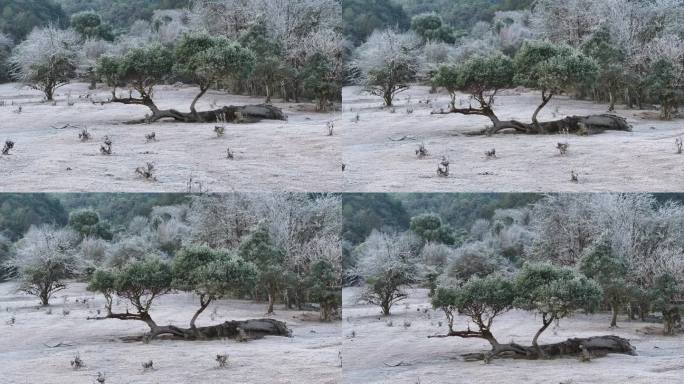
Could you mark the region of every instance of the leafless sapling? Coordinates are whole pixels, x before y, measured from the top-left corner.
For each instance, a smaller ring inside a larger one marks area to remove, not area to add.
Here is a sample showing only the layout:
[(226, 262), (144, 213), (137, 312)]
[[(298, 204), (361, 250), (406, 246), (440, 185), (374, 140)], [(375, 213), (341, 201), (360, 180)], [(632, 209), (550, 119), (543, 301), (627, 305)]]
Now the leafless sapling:
[(566, 155), (569, 147), (569, 144), (566, 142), (558, 142), (556, 147), (559, 151), (561, 156), (562, 155)]
[(571, 170), (571, 182), (578, 183), (579, 179), (578, 178), (578, 174), (573, 170)]
[(85, 364), (78, 353), (74, 356), (74, 359), (70, 361), (70, 363), (71, 367), (75, 370), (81, 369), (81, 368), (85, 367)]
[(225, 354), (217, 354), (215, 360), (216, 360), (218, 364), (218, 368), (226, 368), (228, 365), (228, 359), (229, 355), (224, 353)]
[(334, 134), (334, 123), (333, 121), (329, 121), (327, 124), (328, 136), (333, 136)]
[(92, 137), (90, 133), (88, 132), (87, 128), (83, 128), (79, 134), (78, 136), (80, 141), (82, 142), (86, 142), (90, 140)]
[(231, 148), (227, 148), (226, 154), (226, 158), (230, 160), (233, 160), (234, 158), (234, 153), (229, 149)]
[(681, 137), (677, 138), (676, 137), (675, 143), (677, 150), (677, 154), (682, 154), (683, 152), (683, 141)]

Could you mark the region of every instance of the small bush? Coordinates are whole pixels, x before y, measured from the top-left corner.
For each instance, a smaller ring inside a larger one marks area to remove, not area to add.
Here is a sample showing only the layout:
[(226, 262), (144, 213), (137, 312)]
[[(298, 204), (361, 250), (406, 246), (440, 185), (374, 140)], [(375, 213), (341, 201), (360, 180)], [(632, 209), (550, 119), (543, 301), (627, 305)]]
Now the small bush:
[(141, 364), (144, 371), (153, 370), (154, 370), (153, 364), (153, 360), (148, 360), (150, 361), (142, 362), (142, 364)]
[(111, 155), (112, 153), (112, 143), (111, 139), (107, 136), (105, 136), (104, 139), (103, 145), (101, 145), (100, 150), (101, 154), (106, 155)]
[(228, 365), (228, 359), (229, 355), (227, 354), (217, 354), (215, 359), (218, 365), (218, 368), (226, 368)]
[(10, 140), (6, 140), (1, 153), (3, 154), (1, 155), (9, 155), (10, 150), (13, 148), (14, 148), (15, 143), (14, 142)]
[(78, 136), (80, 141), (82, 142), (86, 142), (90, 140), (92, 137), (90, 133), (88, 132), (87, 128), (83, 128), (79, 134)]
[(152, 132), (148, 134), (145, 134), (146, 142), (147, 143), (154, 141), (154, 142), (158, 141), (156, 139), (156, 133), (154, 132)]
[(80, 369), (85, 367), (85, 364), (78, 353), (74, 356), (74, 359), (70, 361), (70, 364), (73, 369), (76, 370)]
[(449, 175), (449, 160), (444, 156), (441, 161), (438, 165), (437, 171), (437, 175), (440, 177), (448, 177)]

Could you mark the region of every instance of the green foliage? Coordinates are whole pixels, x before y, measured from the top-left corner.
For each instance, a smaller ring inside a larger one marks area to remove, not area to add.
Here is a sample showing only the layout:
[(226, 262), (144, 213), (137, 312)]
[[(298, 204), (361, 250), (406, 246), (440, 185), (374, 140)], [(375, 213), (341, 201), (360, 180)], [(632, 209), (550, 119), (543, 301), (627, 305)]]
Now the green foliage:
[(33, 225), (37, 226), (41, 224), (52, 223), (59, 225), (65, 225), (68, 220), (67, 212), (58, 199), (50, 195), (44, 194), (0, 194), (0, 234), (4, 234), (11, 241), (16, 241)]
[(288, 275), (285, 264), (285, 253), (272, 242), (268, 231), (265, 227), (260, 226), (243, 241), (240, 245), (238, 253), (241, 258), (247, 261), (254, 263), (258, 269), (258, 285), (267, 292), (269, 299), (268, 313), (273, 312), (273, 303), (277, 295), (287, 284)]
[(515, 82), (527, 87), (539, 89), (550, 94), (557, 94), (574, 86), (585, 84), (590, 84), (594, 81), (598, 68), (595, 62), (580, 52), (564, 45), (556, 45), (552, 43), (543, 41), (526, 41), (516, 55), (514, 59), (515, 73)]
[(220, 250), (214, 250), (205, 246), (196, 246), (182, 249), (177, 253), (172, 263), (173, 277), (173, 286), (177, 289), (183, 291), (194, 292), (203, 298), (204, 302), (221, 298), (233, 293), (246, 291), (252, 289), (256, 281), (257, 271), (254, 265), (226, 251)]
[(493, 274), (483, 278), (473, 277), (461, 286), (445, 287), (439, 287), (432, 299), (433, 308), (441, 308), (447, 316), (450, 331), (453, 331), (453, 318), (456, 313), (468, 316), (479, 328), (480, 336), (496, 343), (495, 337), (491, 334), (490, 329), (494, 319), (512, 308), (515, 294), (512, 282), (508, 279), (497, 274)]
[(192, 77), (201, 87), (208, 87), (211, 83), (221, 79), (235, 78), (240, 79), (246, 78), (252, 71), (256, 60), (253, 53), (248, 49), (243, 48), (240, 44), (220, 37), (213, 37), (207, 34), (185, 34), (175, 48), (176, 62), (175, 69), (179, 74)]
[(449, 27), (444, 25), (441, 17), (434, 13), (427, 13), (414, 16), (411, 20), (411, 29), (424, 39), (428, 41), (438, 41), (453, 44), (455, 43), (455, 38), (453, 34), (453, 30)]
[(443, 224), (439, 215), (431, 213), (426, 213), (411, 218), (410, 225), (410, 229), (416, 233), (420, 238), (427, 242), (435, 242), (449, 245), (453, 245), (456, 240), (453, 233), (453, 229), (448, 225)]
[(80, 35), (82, 39), (101, 39), (109, 41), (113, 41), (114, 37), (110, 26), (102, 23), (100, 15), (92, 11), (84, 11), (73, 14), (71, 17), (70, 22), (71, 27)]
[(145, 47), (137, 48), (132, 49), (119, 59), (118, 67), (119, 69), (118, 75), (120, 80), (133, 86), (137, 90), (146, 93), (150, 93), (144, 88), (148, 88), (160, 83), (170, 76), (175, 60), (173, 51), (159, 44), (152, 44)]
[(658, 99), (661, 105), (661, 117), (666, 120), (672, 119), (672, 114), (679, 104), (684, 103), (684, 87), (681, 82), (681, 74), (678, 74), (674, 64), (665, 60), (659, 60), (651, 66), (650, 74), (645, 78), (647, 91), (654, 97)]
[(96, 74), (107, 86), (112, 87), (116, 87), (120, 85), (120, 61), (117, 57), (105, 55), (98, 58), (95, 69)]
[(109, 314), (111, 312), (112, 302), (115, 291), (116, 274), (110, 270), (97, 269), (92, 274), (87, 287), (89, 291), (102, 293), (106, 301), (106, 308)]
[(409, 19), (400, 6), (395, 5), (391, 0), (342, 0), (343, 14), (343, 18), (345, 29), (345, 35), (356, 45), (361, 44), (373, 31), (384, 29), (388, 27), (397, 27), (401, 30), (406, 30), (410, 23)]
[(311, 269), (306, 280), (306, 285), (309, 291), (310, 299), (315, 302), (319, 303), (321, 311), (321, 319), (325, 321), (329, 321), (333, 312), (342, 305), (342, 288), (340, 284), (341, 279), (338, 271), (332, 263), (326, 260), (319, 260), (312, 264)]
[(511, 87), (514, 74), (512, 62), (508, 57), (499, 54), (485, 57), (479, 56), (473, 57), (458, 65), (442, 65), (435, 74), (432, 79), (434, 85), (440, 87), (444, 87), (450, 94), (452, 98), (452, 107), (455, 107), (455, 96), (457, 91), (462, 91), (471, 94), (479, 101), (481, 100), (488, 104), (484, 97), (485, 92), (494, 92), (500, 89)]
[(525, 310), (536, 311), (544, 315), (549, 321), (561, 319), (570, 315), (575, 311), (581, 309), (590, 311), (596, 308), (601, 301), (603, 292), (598, 283), (568, 268), (557, 267), (547, 263), (526, 263), (516, 277), (515, 286), (516, 297), (514, 302), (515, 306)]
[(334, 60), (320, 53), (316, 53), (308, 62), (302, 71), (302, 75), (304, 88), (312, 92), (318, 100), (318, 110), (324, 110), (328, 101), (339, 99), (341, 88), (341, 82), (336, 73)]
[(44, 27), (51, 23), (64, 28), (68, 19), (60, 6), (53, 1), (49, 0), (2, 0), (0, 3), (0, 32), (10, 35), (17, 41), (21, 41), (36, 27)]
[(680, 307), (673, 303), (681, 291), (680, 285), (675, 276), (669, 273), (664, 273), (656, 278), (655, 282), (649, 293), (653, 309), (662, 313), (663, 318), (664, 330), (664, 335), (673, 335), (676, 333), (675, 326), (677, 322), (681, 323), (680, 314)]
[(344, 222), (342, 238), (354, 245), (362, 243), (374, 229), (379, 230), (383, 228), (392, 228), (399, 231), (409, 228), (410, 218), (400, 200), (390, 194), (352, 194), (343, 194), (342, 201)]
[(114, 282), (114, 289), (118, 296), (128, 299), (131, 304), (137, 309), (139, 313), (147, 313), (154, 299), (171, 291), (172, 287), (173, 274), (170, 264), (156, 257), (148, 257), (143, 260), (130, 263), (117, 272)]
[(89, 209), (80, 209), (82, 210), (72, 211), (69, 215), (69, 226), (71, 227), (83, 236), (92, 236), (108, 240), (112, 240), (113, 236), (110, 226), (107, 222), (103, 222), (96, 211)]

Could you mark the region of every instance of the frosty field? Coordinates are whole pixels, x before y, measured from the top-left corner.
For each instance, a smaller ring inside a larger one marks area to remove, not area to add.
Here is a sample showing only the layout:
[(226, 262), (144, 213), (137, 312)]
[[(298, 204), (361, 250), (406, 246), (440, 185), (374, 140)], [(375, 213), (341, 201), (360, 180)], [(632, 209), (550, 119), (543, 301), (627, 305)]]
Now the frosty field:
[[(618, 104), (616, 113), (625, 118), (633, 127), (632, 132), (611, 131), (589, 136), (499, 134), (492, 136), (465, 136), (467, 132), (480, 131), (491, 122), (483, 116), (445, 115), (430, 115), (432, 110), (447, 109), (449, 98), (446, 93), (429, 94), (429, 86), (412, 86), (408, 91), (398, 94), (394, 109), (381, 108), (382, 98), (361, 93), (360, 87), (346, 87), (343, 91), (343, 161), (346, 165), (344, 189), (348, 191), (511, 192), (550, 192), (615, 191), (668, 192), (681, 190), (684, 175), (683, 156), (676, 154), (675, 139), (684, 135), (684, 120), (661, 121), (656, 110), (629, 110)], [(540, 98), (539, 93), (510, 90), (498, 94), (494, 108), (501, 120), (516, 119), (527, 123)], [(539, 121), (553, 120), (572, 115), (605, 114), (609, 106), (557, 96), (540, 112)], [(437, 176), (436, 169), (443, 155), (450, 160), (450, 176), (445, 178)], [(414, 153), (422, 142), (430, 154), (420, 161)], [(569, 152), (563, 157), (556, 148), (557, 142), (568, 142)], [(573, 170), (579, 175), (579, 183), (570, 182), (570, 175)], [(496, 159), (488, 159), (484, 152), (496, 149)], [(462, 94), (458, 96), (463, 107), (468, 107), (467, 96)]]
[[(434, 384), (451, 382), (465, 384), (488, 383), (561, 383), (565, 384), (616, 383), (680, 383), (684, 368), (684, 343), (679, 336), (667, 337), (660, 335), (661, 325), (627, 320), (621, 317), (616, 329), (609, 329), (609, 314), (579, 315), (562, 320), (540, 338), (540, 343), (563, 341), (570, 337), (583, 337), (612, 334), (628, 338), (636, 348), (637, 356), (613, 354), (582, 363), (575, 358), (566, 358), (546, 360), (528, 360), (496, 359), (487, 365), (481, 362), (465, 362), (460, 358), (461, 354), (490, 349), (486, 341), (453, 337), (428, 339), (429, 335), (445, 334), (448, 330), (443, 312), (432, 310), (425, 289), (410, 290), (409, 299), (395, 305), (391, 317), (380, 317), (379, 307), (359, 304), (356, 300), (360, 288), (345, 288), (343, 292), (344, 302), (344, 383)], [(514, 341), (528, 346), (540, 320), (532, 314), (513, 310), (496, 321), (492, 330), (502, 342)], [(465, 329), (467, 318), (460, 316), (454, 320), (454, 328)]]
[[(105, 88), (89, 91), (86, 84), (76, 83), (57, 89), (57, 105), (42, 102), (42, 96), (39, 92), (13, 84), (0, 84), (0, 100), (5, 103), (0, 109), (0, 143), (10, 140), (16, 142), (10, 156), (0, 156), (0, 191), (24, 192), (58, 191), (121, 192), (186, 192), (192, 177), (194, 191), (258, 191), (278, 189), (292, 191), (336, 191), (341, 189), (340, 165), (341, 157), (339, 135), (328, 136), (327, 123), (336, 119), (335, 114), (315, 113), (313, 104), (276, 103), (289, 117), (288, 121), (264, 121), (252, 124), (226, 124), (224, 137), (218, 137), (214, 132), (215, 123), (180, 123), (162, 121), (151, 124), (126, 125), (125, 121), (144, 118), (150, 111), (144, 106), (116, 104), (93, 104), (85, 95), (96, 101), (105, 101), (111, 92)], [(185, 112), (197, 91), (194, 87), (158, 86), (155, 90), (155, 99), (161, 108), (174, 108)], [(209, 110), (211, 106), (261, 104), (264, 98), (234, 96), (211, 90), (198, 102), (198, 110)], [(154, 165), (156, 182), (144, 180), (134, 172), (137, 167), (144, 167), (149, 162)], [(113, 155), (101, 155), (99, 149), (106, 135), (112, 142)], [(80, 142), (78, 135), (84, 127), (93, 136), (88, 142)], [(147, 143), (145, 135), (155, 131), (156, 141)], [(227, 159), (227, 148), (235, 155), (233, 160)], [(74, 105), (67, 105), (68, 94)]]
[[(104, 373), (108, 383), (209, 383), (218, 382), (241, 383), (340, 383), (342, 374), (338, 355), (341, 345), (340, 324), (314, 321), (318, 316), (314, 312), (288, 311), (276, 306), (276, 319), (286, 321), (293, 332), (292, 338), (272, 337), (241, 343), (231, 340), (189, 341), (159, 339), (148, 344), (121, 341), (121, 337), (142, 335), (146, 328), (143, 322), (112, 320), (85, 320), (89, 316), (95, 316), (97, 308), (102, 308), (104, 301), (101, 296), (85, 290), (85, 284), (71, 283), (68, 289), (57, 294), (52, 305), (46, 308), (38, 308), (36, 298), (16, 293), (16, 283), (1, 283), (0, 288), (0, 382), (8, 384), (42, 383), (51, 384), (65, 383), (82, 384), (93, 384), (99, 371)], [(237, 300), (222, 300), (216, 304), (215, 320), (210, 319), (214, 304), (199, 320), (199, 325), (207, 325), (233, 319), (259, 318), (264, 316), (265, 305)], [(163, 323), (183, 325), (195, 310), (197, 303), (190, 295), (176, 294), (162, 297), (151, 311)], [(229, 355), (228, 368), (218, 369), (214, 356), (225, 353)], [(85, 364), (84, 368), (76, 371), (69, 366), (77, 352)], [(153, 359), (154, 370), (143, 371), (141, 363)], [(75, 302), (85, 298), (89, 299), (87, 304)], [(68, 308), (69, 314), (63, 315), (63, 308)], [(13, 325), (8, 324), (13, 316), (15, 320)], [(124, 310), (123, 303), (118, 308)]]

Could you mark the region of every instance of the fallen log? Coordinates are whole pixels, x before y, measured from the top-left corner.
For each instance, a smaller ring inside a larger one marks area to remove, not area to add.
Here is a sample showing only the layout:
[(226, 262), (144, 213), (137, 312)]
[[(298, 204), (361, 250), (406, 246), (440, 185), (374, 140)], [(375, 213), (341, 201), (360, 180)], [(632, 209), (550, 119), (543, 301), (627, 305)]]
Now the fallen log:
[(135, 98), (134, 97), (122, 98), (115, 97), (108, 101), (117, 103), (146, 106), (151, 110), (152, 114), (147, 116), (143, 119), (128, 121), (127, 124), (136, 124), (156, 122), (161, 119), (172, 119), (182, 122), (213, 122), (236, 123), (251, 123), (263, 120), (287, 120), (287, 117), (280, 108), (271, 105), (265, 104), (238, 106), (225, 106), (218, 109), (207, 111), (201, 111), (196, 113), (190, 112), (181, 112), (174, 109), (161, 110), (156, 105), (149, 97)]
[(636, 355), (635, 348), (630, 344), (629, 340), (613, 335), (607, 336), (598, 336), (586, 338), (572, 338), (562, 342), (552, 344), (538, 345), (544, 355), (540, 355), (539, 350), (533, 346), (524, 346), (513, 343), (507, 344), (500, 344), (494, 347), (490, 351), (478, 353), (470, 353), (461, 355), (465, 361), (483, 361), (487, 362), (494, 358), (503, 358), (524, 359), (533, 360), (543, 358), (568, 357), (578, 356), (587, 353), (594, 357), (602, 357), (608, 354), (613, 353), (632, 355)]

